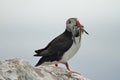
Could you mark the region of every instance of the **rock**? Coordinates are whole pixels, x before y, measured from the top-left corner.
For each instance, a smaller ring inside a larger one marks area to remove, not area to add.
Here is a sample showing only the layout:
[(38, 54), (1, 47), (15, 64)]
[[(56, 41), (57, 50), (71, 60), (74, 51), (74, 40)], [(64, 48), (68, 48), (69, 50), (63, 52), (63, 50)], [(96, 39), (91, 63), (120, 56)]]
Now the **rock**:
[(15, 59), (1, 60), (0, 61), (0, 80), (88, 80), (88, 79), (80, 75), (73, 73), (67, 71), (66, 69), (58, 67), (48, 66), (44, 66), (34, 67), (32, 66), (27, 62), (22, 59), (14, 58)]

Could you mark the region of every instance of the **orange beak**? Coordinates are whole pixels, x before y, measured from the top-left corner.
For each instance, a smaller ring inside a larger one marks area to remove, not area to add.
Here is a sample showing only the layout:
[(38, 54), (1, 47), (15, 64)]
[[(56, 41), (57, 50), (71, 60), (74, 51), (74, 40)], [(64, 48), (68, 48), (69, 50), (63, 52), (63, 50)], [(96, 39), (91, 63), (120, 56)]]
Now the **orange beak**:
[(83, 29), (83, 27), (77, 19), (77, 26), (81, 27), (79, 28), (82, 29)]
[(79, 26), (81, 30), (83, 30), (85, 33), (89, 35), (89, 33), (85, 30), (83, 29), (84, 25), (83, 27), (77, 19), (77, 26)]

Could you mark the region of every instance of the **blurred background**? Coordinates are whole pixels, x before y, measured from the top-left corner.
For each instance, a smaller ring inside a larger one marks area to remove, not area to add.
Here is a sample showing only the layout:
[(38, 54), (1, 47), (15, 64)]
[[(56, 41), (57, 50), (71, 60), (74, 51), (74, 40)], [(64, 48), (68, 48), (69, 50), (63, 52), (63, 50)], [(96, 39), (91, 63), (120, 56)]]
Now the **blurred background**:
[(69, 62), (70, 65), (72, 70), (80, 72), (83, 75), (87, 77), (92, 80), (120, 80), (120, 1), (118, 0), (0, 0), (0, 59), (4, 59), (15, 58), (15, 57), (24, 59), (30, 62), (30, 64), (34, 66), (37, 62), (40, 59), (32, 56), (36, 53), (34, 53), (34, 50), (45, 47), (49, 42), (64, 31), (66, 26), (66, 21), (68, 18), (75, 17), (79, 19), (82, 25), (84, 25), (86, 30), (90, 35), (83, 34), (82, 41), (81, 49), (78, 52)]

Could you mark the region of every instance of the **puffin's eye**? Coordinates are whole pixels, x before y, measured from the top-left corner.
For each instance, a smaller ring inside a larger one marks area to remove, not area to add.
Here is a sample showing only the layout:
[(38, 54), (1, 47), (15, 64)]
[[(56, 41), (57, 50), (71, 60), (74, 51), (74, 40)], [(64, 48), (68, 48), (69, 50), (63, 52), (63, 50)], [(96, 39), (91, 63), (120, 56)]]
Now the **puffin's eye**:
[(71, 21), (67, 22), (70, 24), (71, 24)]

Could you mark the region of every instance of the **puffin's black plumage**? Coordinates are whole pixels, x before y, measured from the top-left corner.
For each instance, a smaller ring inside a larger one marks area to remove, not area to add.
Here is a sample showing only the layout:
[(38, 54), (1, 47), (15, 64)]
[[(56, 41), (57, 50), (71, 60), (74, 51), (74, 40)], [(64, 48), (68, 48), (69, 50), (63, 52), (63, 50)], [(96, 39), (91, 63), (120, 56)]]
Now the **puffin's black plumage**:
[(42, 57), (35, 66), (41, 65), (42, 63), (46, 62), (59, 61), (62, 57), (65, 52), (72, 46), (73, 42), (72, 37), (72, 33), (66, 30), (65, 31), (65, 32), (57, 37), (48, 44), (45, 48), (34, 51), (38, 54), (33, 55), (36, 56), (42, 56)]

